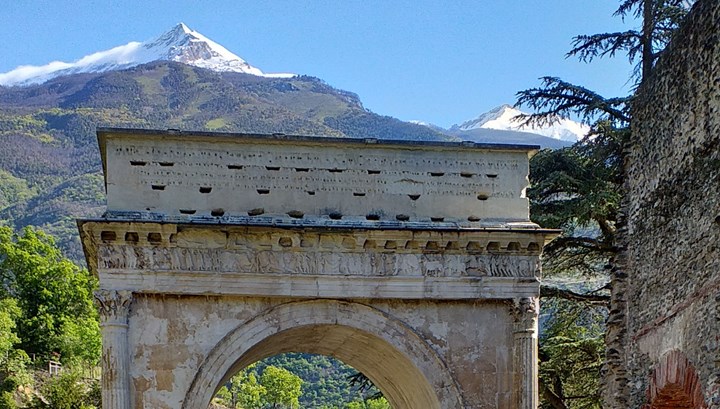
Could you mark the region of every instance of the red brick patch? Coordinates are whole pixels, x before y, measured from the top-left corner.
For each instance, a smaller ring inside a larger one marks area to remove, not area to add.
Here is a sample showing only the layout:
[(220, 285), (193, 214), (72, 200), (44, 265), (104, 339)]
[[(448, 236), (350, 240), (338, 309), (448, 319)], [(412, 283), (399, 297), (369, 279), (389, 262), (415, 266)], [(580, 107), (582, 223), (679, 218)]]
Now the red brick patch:
[(649, 404), (644, 405), (643, 409), (707, 409), (702, 388), (695, 369), (680, 350), (673, 350), (664, 355), (656, 365), (651, 375), (647, 394)]

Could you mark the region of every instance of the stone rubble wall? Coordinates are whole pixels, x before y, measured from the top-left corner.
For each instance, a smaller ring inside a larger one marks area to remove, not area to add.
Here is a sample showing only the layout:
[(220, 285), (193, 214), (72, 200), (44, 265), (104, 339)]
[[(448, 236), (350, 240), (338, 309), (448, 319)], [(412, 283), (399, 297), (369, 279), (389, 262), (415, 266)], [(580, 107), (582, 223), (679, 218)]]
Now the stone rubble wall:
[(720, 1), (699, 1), (654, 70), (653, 76), (642, 86), (633, 107), (633, 136), (628, 150), (625, 213), (627, 217), (625, 266), (628, 276), (627, 287), (620, 290), (628, 304), (626, 322), (626, 353), (629, 393), (627, 407), (638, 408), (647, 403), (650, 375), (662, 359), (675, 351), (683, 353), (696, 372), (709, 408), (720, 408), (720, 252), (720, 77)]

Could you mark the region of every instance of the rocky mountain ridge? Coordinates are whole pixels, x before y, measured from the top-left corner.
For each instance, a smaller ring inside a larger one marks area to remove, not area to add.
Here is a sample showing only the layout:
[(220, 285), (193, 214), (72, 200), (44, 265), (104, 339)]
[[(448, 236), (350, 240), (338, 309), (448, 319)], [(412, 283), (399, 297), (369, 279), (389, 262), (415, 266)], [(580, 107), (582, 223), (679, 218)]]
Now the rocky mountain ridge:
[(82, 261), (75, 223), (75, 217), (100, 216), (104, 210), (104, 193), (95, 130), (98, 126), (261, 133), (267, 134), (278, 133), (321, 136), (418, 140), (447, 140), (451, 137), (424, 127), (373, 113), (365, 109), (356, 94), (336, 89), (314, 77), (271, 78), (236, 72), (217, 72), (176, 62), (158, 61), (123, 70), (69, 75), (52, 79), (42, 84), (19, 87), (0, 87), (0, 186), (0, 222), (19, 228), (28, 225), (38, 226), (57, 237), (63, 250), (74, 260)]
[[(94, 54), (82, 64), (54, 71), (29, 71), (0, 74), (0, 81), (25, 79), (13, 86), (0, 86), (0, 195), (0, 222), (18, 228), (29, 225), (40, 227), (57, 237), (65, 253), (74, 260), (82, 260), (74, 218), (100, 216), (104, 210), (104, 192), (95, 132), (97, 126), (230, 132), (275, 133), (322, 136), (411, 140), (467, 140), (492, 143), (536, 144), (551, 147), (562, 147), (565, 142), (535, 134), (485, 128), (456, 131), (434, 129), (374, 113), (365, 109), (357, 94), (335, 88), (316, 78), (308, 76), (268, 76), (211, 40), (181, 24), (153, 41)], [(126, 60), (113, 59), (119, 55), (126, 55)], [(143, 64), (139, 62), (159, 58)]]
[(573, 143), (583, 138), (589, 131), (589, 127), (585, 125), (567, 118), (557, 118), (556, 122), (547, 125), (523, 124), (519, 116), (528, 114), (508, 104), (504, 104), (484, 113), (473, 119), (452, 126), (448, 131), (452, 134), (456, 134), (477, 129), (491, 129), (539, 134), (548, 137)]

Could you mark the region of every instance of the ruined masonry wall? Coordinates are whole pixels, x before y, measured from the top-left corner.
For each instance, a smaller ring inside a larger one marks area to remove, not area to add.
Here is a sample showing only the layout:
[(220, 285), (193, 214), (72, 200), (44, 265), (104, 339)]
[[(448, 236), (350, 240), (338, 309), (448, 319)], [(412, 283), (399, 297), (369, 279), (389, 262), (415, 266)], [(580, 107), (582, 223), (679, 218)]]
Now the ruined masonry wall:
[(626, 353), (629, 373), (630, 399), (628, 407), (637, 408), (647, 403), (648, 375), (673, 350), (681, 350), (697, 373), (708, 407), (720, 408), (720, 232), (720, 61), (720, 1), (700, 1), (658, 64), (653, 75), (642, 88), (634, 105), (633, 137), (626, 168), (628, 177), (626, 182), (627, 196), (625, 212), (627, 216), (626, 254), (627, 287), (624, 291), (628, 304)]

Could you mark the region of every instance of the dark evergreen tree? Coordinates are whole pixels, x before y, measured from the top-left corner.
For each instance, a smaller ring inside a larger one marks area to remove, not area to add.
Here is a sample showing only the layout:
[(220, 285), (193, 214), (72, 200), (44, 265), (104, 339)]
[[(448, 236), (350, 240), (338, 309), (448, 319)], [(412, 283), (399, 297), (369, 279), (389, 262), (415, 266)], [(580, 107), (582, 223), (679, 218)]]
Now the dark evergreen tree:
[[(555, 151), (542, 151), (531, 162), (531, 214), (534, 220), (544, 226), (562, 229), (564, 234), (546, 247), (544, 265), (546, 277), (563, 277), (562, 285), (544, 286), (541, 291), (546, 312), (548, 305), (551, 319), (541, 337), (540, 355), (541, 359), (540, 384), (542, 407), (559, 409), (572, 408), (601, 408), (599, 384), (600, 370), (603, 354), (598, 354), (602, 347), (602, 332), (590, 330), (608, 316), (612, 319), (615, 306), (611, 285), (623, 277), (621, 271), (610, 268), (617, 250), (615, 238), (622, 221), (620, 212), (623, 178), (623, 147), (631, 138), (632, 96), (606, 97), (586, 88), (555, 77), (542, 77), (540, 86), (519, 92), (517, 104), (532, 108), (536, 113), (518, 119), (523, 122), (545, 124), (552, 123), (562, 116), (576, 116), (591, 127), (589, 135), (571, 147)], [(634, 69), (630, 79), (636, 88), (652, 74), (652, 69), (694, 1), (674, 0), (623, 0), (614, 15), (620, 18), (640, 21), (640, 28), (621, 32), (576, 36), (567, 55), (590, 63), (596, 58), (625, 55)], [(611, 343), (618, 334), (607, 334), (607, 341)], [(610, 307), (604, 313), (597, 311), (598, 306)], [(587, 307), (578, 310), (578, 301)], [(548, 302), (548, 298), (563, 299)], [(578, 371), (578, 362), (584, 370)]]

